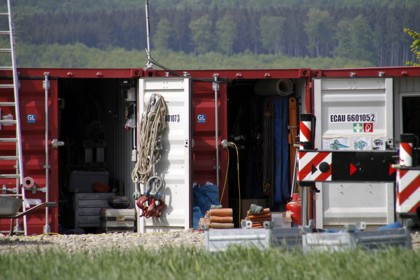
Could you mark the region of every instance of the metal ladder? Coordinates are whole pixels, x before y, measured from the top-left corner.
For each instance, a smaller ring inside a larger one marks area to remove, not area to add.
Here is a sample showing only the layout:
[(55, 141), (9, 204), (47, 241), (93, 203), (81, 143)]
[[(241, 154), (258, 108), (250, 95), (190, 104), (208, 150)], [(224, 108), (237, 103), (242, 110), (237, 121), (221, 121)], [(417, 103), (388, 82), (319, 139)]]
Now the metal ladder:
[[(11, 7), (11, 0), (7, 0), (6, 11), (0, 11), (0, 78), (0, 116), (0, 145), (6, 147), (10, 147), (10, 143), (14, 143), (16, 147), (0, 149), (0, 166), (1, 164), (0, 178), (1, 182), (0, 189), (1, 196), (14, 196), (22, 199), (22, 211), (26, 211), (26, 204), (25, 191), (23, 187), (24, 174), (22, 157), (21, 124), (19, 104), (19, 86), (18, 75), (16, 67), (16, 60), (14, 34), (14, 30)], [(27, 235), (27, 223), (26, 216), (23, 216), (24, 234)], [(20, 232), (19, 226), (19, 221), (16, 221), (16, 228), (15, 232)], [(13, 183), (13, 179), (15, 179), (14, 187), (10, 187)]]

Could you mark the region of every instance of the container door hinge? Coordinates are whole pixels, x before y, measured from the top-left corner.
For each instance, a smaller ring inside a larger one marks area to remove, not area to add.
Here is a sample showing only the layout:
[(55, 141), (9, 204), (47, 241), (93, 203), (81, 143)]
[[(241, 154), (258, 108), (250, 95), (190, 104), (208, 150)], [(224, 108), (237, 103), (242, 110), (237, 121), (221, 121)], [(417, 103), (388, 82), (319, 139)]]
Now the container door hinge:
[(43, 89), (45, 89), (49, 90), (50, 86), (50, 82), (47, 80), (46, 82), (44, 79), (43, 84)]
[(43, 89), (45, 90), (49, 90), (50, 88), (50, 81), (48, 80), (49, 72), (45, 72), (44, 75), (45, 79), (43, 81)]

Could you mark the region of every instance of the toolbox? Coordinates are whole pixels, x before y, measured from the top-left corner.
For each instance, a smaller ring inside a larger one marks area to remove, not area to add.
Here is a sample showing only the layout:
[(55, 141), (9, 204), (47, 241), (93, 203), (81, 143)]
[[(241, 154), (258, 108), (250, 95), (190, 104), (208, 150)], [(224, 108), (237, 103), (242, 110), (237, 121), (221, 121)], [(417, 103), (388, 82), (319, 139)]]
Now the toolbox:
[(102, 209), (101, 214), (101, 230), (105, 232), (134, 232), (135, 226), (135, 221), (136, 217), (134, 208), (130, 209)]
[(83, 228), (92, 227), (99, 228), (101, 223), (101, 212), (103, 208), (109, 208), (108, 201), (109, 198), (115, 195), (114, 193), (75, 193), (74, 196), (75, 223), (75, 228)]

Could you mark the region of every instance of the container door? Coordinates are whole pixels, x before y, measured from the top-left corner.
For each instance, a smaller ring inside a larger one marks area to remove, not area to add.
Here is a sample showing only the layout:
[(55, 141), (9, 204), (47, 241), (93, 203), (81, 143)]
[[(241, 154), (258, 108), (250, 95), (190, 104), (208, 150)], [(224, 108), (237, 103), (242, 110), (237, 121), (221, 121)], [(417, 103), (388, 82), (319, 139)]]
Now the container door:
[(20, 106), (24, 171), (24, 177), (32, 179), (33, 187), (30, 180), (26, 193), (27, 202), (31, 207), (38, 203), (47, 201), (52, 202), (56, 202), (57, 206), (46, 209), (45, 208), (38, 210), (27, 216), (27, 221), (28, 235), (35, 234), (41, 234), (45, 230), (58, 233), (58, 149), (53, 145), (58, 139), (58, 109), (57, 80), (49, 80), (45, 89), (44, 85), (46, 84), (44, 80), (26, 80), (22, 79), (20, 82)]
[[(316, 130), (315, 147), (321, 150), (386, 150), (389, 142), (393, 137), (393, 100), (392, 79), (378, 78), (351, 78), (347, 79), (315, 79), (314, 84), (314, 111), (316, 118)], [(364, 222), (368, 225), (381, 225), (390, 223), (394, 221), (394, 184), (370, 182), (362, 183), (347, 183), (334, 182), (330, 183), (318, 183), (317, 186), (320, 191), (316, 197), (316, 219), (317, 227), (339, 226), (344, 224)]]
[(167, 105), (168, 110), (166, 118), (166, 122), (167, 126), (163, 136), (163, 149), (160, 160), (156, 166), (156, 171), (160, 173), (164, 181), (164, 186), (161, 194), (166, 206), (160, 218), (151, 217), (147, 219), (143, 217), (138, 219), (138, 232), (164, 231), (188, 229), (192, 226), (191, 207), (191, 191), (192, 187), (191, 180), (190, 164), (191, 160), (191, 142), (190, 107), (191, 83), (189, 78), (155, 78), (145, 78), (139, 80), (139, 129), (141, 125), (141, 117), (152, 94), (160, 94), (164, 99)]
[(193, 182), (201, 186), (209, 183), (217, 186), (219, 194), (221, 203), (224, 207), (228, 207), (228, 184), (226, 180), (228, 153), (228, 149), (223, 149), (220, 144), (223, 139), (228, 139), (227, 130), (227, 84), (221, 82), (217, 97), (217, 108), (215, 104), (216, 101), (214, 89), (212, 87), (212, 83), (203, 81), (194, 81), (192, 88), (193, 92), (192, 109), (192, 129), (194, 145), (192, 149), (192, 176)]

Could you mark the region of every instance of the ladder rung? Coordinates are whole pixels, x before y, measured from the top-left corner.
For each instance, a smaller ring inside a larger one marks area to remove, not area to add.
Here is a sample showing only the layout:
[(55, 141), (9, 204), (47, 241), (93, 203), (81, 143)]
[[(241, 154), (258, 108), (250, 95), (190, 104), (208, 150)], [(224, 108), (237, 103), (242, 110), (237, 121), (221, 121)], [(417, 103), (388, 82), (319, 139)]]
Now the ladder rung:
[(14, 84), (0, 84), (0, 88), (8, 89), (13, 88), (14, 88)]
[(1, 14), (0, 12), (0, 16), (9, 16), (9, 13), (2, 12)]
[[(13, 193), (11, 194), (0, 194), (0, 197), (22, 197), (23, 195), (24, 194), (19, 194)], [(7, 189), (10, 191), (12, 188)], [(1, 189), (0, 189), (1, 191), (3, 190)]]
[(0, 143), (10, 143), (17, 142), (17, 138), (0, 138)]
[(14, 102), (0, 102), (0, 106), (14, 106), (17, 104)]
[(17, 156), (0, 156), (0, 160), (16, 160), (20, 158)]
[(12, 50), (13, 49), (7, 48), (0, 48), (0, 52), (3, 53), (10, 53)]
[(0, 120), (0, 124), (5, 124), (3, 125), (12, 124), (16, 124), (16, 120)]
[(0, 30), (0, 35), (9, 35), (12, 33), (10, 31), (6, 30), (2, 30), (1, 32)]
[(0, 179), (19, 179), (20, 177), (20, 175), (18, 174), (0, 174)]
[(0, 70), (13, 70), (13, 66), (0, 66)]

